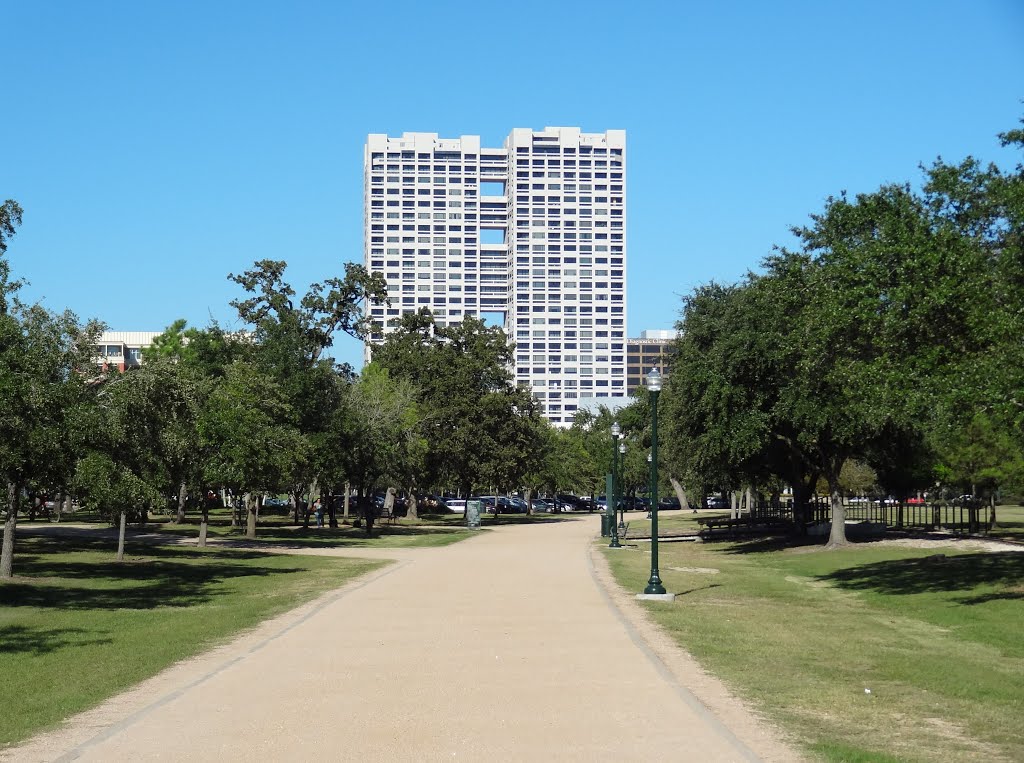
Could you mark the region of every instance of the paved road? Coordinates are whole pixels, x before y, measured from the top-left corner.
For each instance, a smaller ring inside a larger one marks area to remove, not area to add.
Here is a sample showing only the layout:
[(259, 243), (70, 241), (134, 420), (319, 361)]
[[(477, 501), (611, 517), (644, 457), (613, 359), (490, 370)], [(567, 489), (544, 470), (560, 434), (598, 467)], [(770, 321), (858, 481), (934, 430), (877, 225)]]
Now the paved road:
[(376, 552), (399, 560), (371, 578), (326, 596), (194, 662), (175, 667), (135, 691), (89, 713), (68, 732), (54, 734), (11, 753), (14, 759), (114, 761), (173, 760), (537, 761), (542, 760), (737, 761), (758, 758), (682, 688), (640, 642), (596, 580), (589, 552), (597, 521), (596, 517), (553, 524), (502, 527), (447, 548)]

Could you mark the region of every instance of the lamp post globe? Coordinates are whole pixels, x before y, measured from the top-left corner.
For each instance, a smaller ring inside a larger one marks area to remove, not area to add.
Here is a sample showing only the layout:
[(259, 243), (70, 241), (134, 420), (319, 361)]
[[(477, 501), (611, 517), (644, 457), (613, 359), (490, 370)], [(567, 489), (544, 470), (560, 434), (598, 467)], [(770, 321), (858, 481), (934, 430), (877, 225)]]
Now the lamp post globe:
[(655, 367), (647, 375), (647, 386), (650, 397), (652, 432), (650, 459), (651, 489), (650, 493), (651, 505), (651, 573), (647, 586), (642, 593), (650, 595), (663, 595), (667, 593), (661, 581), (658, 565), (658, 500), (657, 489), (658, 483), (657, 460), (657, 403), (662, 384), (661, 374)]

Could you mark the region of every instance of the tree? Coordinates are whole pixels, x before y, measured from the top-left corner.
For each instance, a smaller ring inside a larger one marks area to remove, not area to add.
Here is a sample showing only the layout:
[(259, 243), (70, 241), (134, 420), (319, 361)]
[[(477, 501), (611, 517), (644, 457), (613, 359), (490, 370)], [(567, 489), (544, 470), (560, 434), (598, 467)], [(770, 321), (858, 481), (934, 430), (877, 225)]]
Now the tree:
[(219, 485), (230, 491), (234, 500), (242, 499), (247, 513), (246, 537), (255, 540), (259, 494), (278, 490), (286, 483), (295, 459), (307, 458), (307, 443), (293, 425), (289, 402), (277, 383), (257, 366), (239, 359), (227, 367), (224, 376), (213, 388), (199, 419), (200, 443), (206, 455), (204, 476), (207, 483)]
[(531, 469), (534, 450), (538, 448), (536, 407), (526, 391), (513, 386), (511, 373), (512, 349), (501, 328), (485, 326), (481, 320), (468, 316), (458, 325), (437, 327), (431, 314), (426, 308), (418, 313), (403, 315), (394, 331), (374, 351), (374, 361), (388, 370), (392, 378), (408, 380), (418, 388), (420, 405), (430, 413), (425, 432), (428, 445), (425, 469), (438, 480), (451, 480), (468, 496), (475, 484), (513, 485), (524, 479)]
[(292, 425), (308, 441), (301, 451), (305, 458), (294, 458), (288, 486), (297, 515), (299, 496), (308, 491), (305, 516), (307, 520), (326, 466), (321, 454), (329, 412), (337, 403), (337, 380), (350, 380), (351, 368), (337, 366), (323, 353), (332, 346), (335, 334), (339, 331), (364, 340), (371, 327), (364, 308), (365, 303), (387, 301), (386, 287), (381, 274), (371, 274), (362, 265), (346, 264), (344, 278), (332, 278), (320, 283), (314, 283), (297, 304), (295, 289), (284, 280), (286, 262), (263, 259), (241, 275), (229, 275), (229, 279), (241, 286), (251, 296), (231, 302), (242, 320), (253, 327), (252, 340), (253, 360), (274, 378), (288, 401)]
[(123, 559), (125, 527), (131, 518), (144, 522), (150, 507), (166, 507), (168, 497), (190, 478), (197, 465), (192, 455), (198, 441), (197, 424), (199, 412), (198, 382), (188, 367), (156, 357), (141, 367), (122, 373), (110, 372), (94, 386), (96, 405), (90, 412), (88, 450), (78, 465), (75, 482), (78, 493), (91, 506), (107, 517), (120, 519), (118, 559)]
[(339, 462), (339, 479), (342, 474), (357, 490), (359, 505), (367, 535), (371, 534), (375, 512), (373, 501), (374, 490), (387, 478), (399, 484), (408, 484), (413, 475), (419, 472), (425, 448), (425, 442), (421, 433), (421, 417), (416, 388), (407, 379), (392, 379), (385, 368), (375, 363), (366, 366), (357, 382), (349, 386), (343, 405), (336, 410), (330, 431), (334, 435), (330, 440)]
[(7, 242), (21, 218), (21, 210), (15, 202), (7, 201), (0, 209), (0, 413), (0, 468), (6, 487), (6, 518), (0, 557), (0, 577), (12, 577), (15, 534), (20, 500), (23, 489), (30, 481), (49, 486), (68, 484), (74, 466), (75, 446), (80, 431), (76, 423), (86, 399), (87, 372), (91, 367), (92, 344), (99, 331), (98, 324), (82, 325), (72, 313), (54, 314), (38, 305), (25, 305), (16, 298), (20, 283), (11, 279), (9, 265), (4, 256)]
[(542, 490), (552, 495), (562, 492), (579, 492), (591, 490), (600, 478), (600, 471), (584, 444), (580, 429), (559, 429), (545, 423), (541, 429), (541, 444), (535, 450), (540, 460), (535, 470), (530, 472), (523, 482), (532, 490)]

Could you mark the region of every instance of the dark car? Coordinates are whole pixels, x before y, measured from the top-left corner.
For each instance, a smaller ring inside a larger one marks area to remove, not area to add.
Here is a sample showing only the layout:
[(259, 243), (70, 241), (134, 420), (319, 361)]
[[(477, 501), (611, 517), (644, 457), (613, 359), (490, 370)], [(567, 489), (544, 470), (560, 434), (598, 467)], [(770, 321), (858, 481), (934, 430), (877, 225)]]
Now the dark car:
[(660, 510), (668, 510), (681, 509), (681, 504), (678, 498), (664, 498), (659, 500), (658, 506)]
[(728, 498), (720, 496), (709, 496), (705, 502), (705, 507), (709, 509), (714, 509), (719, 510), (732, 508)]
[(588, 510), (590, 507), (590, 501), (570, 494), (558, 494), (555, 499), (568, 507), (572, 507), (568, 510)]

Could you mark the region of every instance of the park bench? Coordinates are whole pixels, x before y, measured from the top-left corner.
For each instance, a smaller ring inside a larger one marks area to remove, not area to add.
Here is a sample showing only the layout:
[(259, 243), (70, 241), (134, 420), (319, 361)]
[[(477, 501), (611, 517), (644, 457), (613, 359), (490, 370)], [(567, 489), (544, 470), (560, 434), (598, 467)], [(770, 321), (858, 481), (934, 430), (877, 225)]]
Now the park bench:
[(391, 508), (381, 507), (378, 511), (377, 516), (378, 520), (383, 520), (392, 525), (397, 519), (397, 515), (393, 506)]
[(789, 524), (787, 520), (776, 517), (754, 517), (747, 515), (737, 517), (701, 517), (697, 521), (701, 528), (698, 534), (702, 539), (706, 540), (718, 534), (726, 534), (733, 538), (737, 537), (742, 534), (767, 534), (788, 528)]

